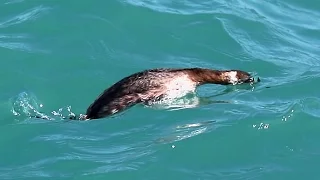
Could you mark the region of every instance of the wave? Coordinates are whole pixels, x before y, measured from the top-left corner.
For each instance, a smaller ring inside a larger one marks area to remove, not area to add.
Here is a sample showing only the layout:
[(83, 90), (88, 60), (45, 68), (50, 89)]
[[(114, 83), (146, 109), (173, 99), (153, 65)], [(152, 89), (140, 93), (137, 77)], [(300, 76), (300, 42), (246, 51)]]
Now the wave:
[[(41, 52), (45, 52), (41, 50), (37, 50), (26, 40), (31, 40), (32, 36), (28, 34), (0, 34), (0, 47), (12, 50), (16, 50), (30, 52), (36, 52), (34, 51)], [(10, 16), (1, 21), (0, 22), (0, 29), (3, 29), (10, 28), (23, 23), (29, 22), (38, 18), (42, 15), (47, 12), (49, 8), (41, 5), (27, 10), (26, 11), (16, 15)], [(9, 3), (17, 3), (17, 1), (12, 1)], [(7, 16), (2, 16), (5, 17)]]
[[(310, 39), (303, 34), (297, 29), (308, 30), (316, 30), (320, 28), (320, 23), (316, 20), (320, 18), (320, 13), (318, 12), (302, 8), (286, 2), (260, 1), (262, 2), (237, 0), (231, 1), (222, 1), (218, 0), (212, 1), (197, 1), (189, 0), (181, 2), (177, 2), (169, 0), (165, 1), (124, 0), (122, 2), (136, 6), (147, 8), (158, 12), (175, 14), (180, 15), (187, 15), (206, 14), (211, 15), (222, 23), (222, 26), (232, 39), (239, 44), (248, 55), (263, 61), (271, 62), (280, 66), (295, 66), (291, 68), (314, 66), (320, 66), (319, 58), (317, 54), (319, 47), (314, 44), (319, 44), (319, 40), (315, 39)], [(244, 27), (242, 24), (249, 25)]]

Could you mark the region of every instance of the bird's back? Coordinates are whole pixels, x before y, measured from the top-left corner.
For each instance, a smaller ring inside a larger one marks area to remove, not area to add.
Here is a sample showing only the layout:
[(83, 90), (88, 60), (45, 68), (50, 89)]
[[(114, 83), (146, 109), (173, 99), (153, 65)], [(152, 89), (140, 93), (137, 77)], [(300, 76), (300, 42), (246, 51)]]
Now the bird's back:
[(107, 89), (102, 93), (100, 95), (89, 107), (86, 114), (88, 119), (99, 118), (104, 116), (113, 114), (140, 102), (146, 102), (156, 100), (165, 96), (173, 94), (173, 96), (178, 95), (180, 91), (184, 89), (183, 87), (191, 87), (191, 85), (186, 74), (183, 71), (174, 69), (153, 69), (136, 73), (124, 78)]

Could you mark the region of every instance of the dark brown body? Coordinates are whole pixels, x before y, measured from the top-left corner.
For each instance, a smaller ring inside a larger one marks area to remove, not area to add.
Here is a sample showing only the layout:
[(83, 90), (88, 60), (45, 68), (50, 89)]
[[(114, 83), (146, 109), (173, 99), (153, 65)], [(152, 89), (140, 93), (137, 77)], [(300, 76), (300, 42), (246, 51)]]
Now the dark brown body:
[(253, 82), (254, 80), (249, 73), (238, 70), (234, 70), (222, 71), (198, 68), (189, 68), (187, 69), (157, 69), (147, 70), (133, 74), (119, 81), (107, 89), (88, 107), (86, 114), (83, 118), (86, 119), (96, 119), (105, 117), (117, 113), (138, 103), (148, 103), (151, 101), (156, 101), (172, 94), (174, 95), (181, 92), (182, 95), (186, 91), (194, 91), (197, 86), (208, 83), (219, 84), (223, 85), (245, 83)]

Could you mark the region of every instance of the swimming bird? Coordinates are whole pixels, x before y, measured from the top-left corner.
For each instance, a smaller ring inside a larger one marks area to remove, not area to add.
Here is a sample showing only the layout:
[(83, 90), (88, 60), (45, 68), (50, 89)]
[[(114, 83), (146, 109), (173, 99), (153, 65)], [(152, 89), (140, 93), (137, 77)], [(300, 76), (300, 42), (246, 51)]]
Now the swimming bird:
[[(197, 87), (201, 85), (208, 84), (231, 85), (246, 83), (252, 83), (256, 80), (247, 72), (239, 70), (216, 70), (204, 68), (159, 68), (157, 69), (150, 69), (135, 73), (120, 80), (102, 92), (87, 109), (86, 114), (85, 115), (81, 115), (79, 119), (84, 120), (90, 120), (103, 118), (120, 112), (139, 103), (148, 104), (166, 98), (173, 98), (171, 99), (182, 97), (190, 93), (194, 93)], [(261, 81), (258, 77), (257, 82)]]

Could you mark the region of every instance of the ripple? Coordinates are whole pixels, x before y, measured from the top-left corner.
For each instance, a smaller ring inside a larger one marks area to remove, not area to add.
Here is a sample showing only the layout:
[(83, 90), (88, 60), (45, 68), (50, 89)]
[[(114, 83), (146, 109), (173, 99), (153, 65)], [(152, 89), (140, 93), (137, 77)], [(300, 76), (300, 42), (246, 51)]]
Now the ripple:
[[(140, 175), (145, 173), (153, 178), (174, 169), (177, 176), (213, 179), (213, 177), (235, 179), (262, 177), (269, 174), (290, 173), (282, 167), (296, 159), (289, 158), (278, 163), (269, 155), (264, 156), (264, 151), (277, 153), (280, 148), (285, 146), (291, 149), (308, 148), (309, 144), (301, 144), (298, 137), (302, 137), (314, 144), (314, 152), (318, 151), (317, 136), (317, 120), (320, 116), (320, 100), (317, 93), (317, 85), (320, 75), (319, 64), (319, 39), (309, 36), (306, 32), (319, 30), (319, 12), (296, 7), (289, 2), (230, 0), (232, 1), (212, 0), (197, 1), (193, 0), (178, 1), (170, 0), (120, 0), (127, 5), (139, 6), (133, 10), (128, 7), (126, 13), (139, 13), (142, 7), (155, 11), (148, 18), (153, 19), (153, 14), (160, 21), (157, 27), (166, 27), (170, 30), (176, 27), (174, 23), (185, 17), (172, 38), (187, 37), (188, 33), (183, 34), (194, 27), (203, 27), (209, 31), (193, 30), (190, 36), (194, 35), (196, 39), (184, 42), (197, 45), (210, 50), (210, 58), (218, 53), (225, 53), (221, 61), (203, 61), (202, 51), (195, 52), (201, 54), (194, 59), (184, 52), (175, 52), (175, 45), (168, 54), (160, 53), (150, 58), (142, 45), (142, 50), (136, 53), (130, 53), (132, 47), (141, 43), (139, 35), (129, 30), (138, 26), (132, 19), (122, 19), (120, 24), (111, 16), (96, 13), (86, 16), (87, 7), (79, 7), (71, 15), (84, 13), (75, 17), (86, 17), (92, 23), (104, 23), (106, 36), (91, 36), (86, 41), (91, 49), (89, 53), (92, 59), (101, 59), (110, 65), (128, 68), (128, 64), (140, 68), (147, 68), (151, 65), (185, 66), (189, 67), (196, 66), (223, 68), (227, 58), (232, 60), (231, 65), (265, 69), (266, 74), (261, 83), (253, 91), (231, 91), (221, 92), (224, 96), (237, 99), (228, 105), (199, 107), (201, 99), (197, 97), (174, 102), (161, 107), (169, 109), (161, 111), (142, 114), (143, 108), (133, 112), (133, 116), (126, 116), (116, 119), (86, 122), (43, 124), (36, 126), (34, 124), (12, 125), (0, 142), (10, 144), (1, 151), (11, 155), (2, 162), (6, 166), (0, 168), (0, 179), (12, 179), (42, 177), (58, 178), (63, 177), (75, 178), (94, 174), (101, 174), (101, 178), (118, 173), (122, 175), (135, 171)], [(34, 51), (31, 42), (35, 36), (25, 33), (21, 26), (30, 22), (43, 23), (45, 21), (34, 21), (46, 14), (48, 7), (38, 5), (21, 13), (1, 18), (0, 27), (9, 33), (0, 35), (0, 47), (13, 50), (26, 51)], [(65, 106), (43, 113), (45, 104), (30, 92), (21, 92), (11, 99), (11, 110), (13, 117), (26, 122), (25, 118), (35, 115), (47, 116), (53, 119), (60, 119), (73, 113), (70, 106)], [(220, 42), (209, 43), (197, 38), (198, 33), (211, 33), (213, 28), (219, 28), (219, 35), (227, 36), (227, 47), (221, 52), (218, 47)], [(113, 36), (115, 41), (120, 42), (119, 48), (115, 48), (110, 41), (109, 36)], [(6, 0), (5, 2), (18, 6), (22, 0)], [(45, 24), (55, 23), (56, 16), (51, 16)], [(228, 47), (229, 43), (240, 50), (236, 53)], [(60, 2), (59, 7), (74, 11), (70, 6), (64, 7), (64, 3)], [(172, 26), (166, 26), (171, 17), (178, 17), (172, 21)], [(76, 23), (80, 26), (82, 20), (70, 18)], [(199, 23), (203, 17), (210, 25)], [(270, 89), (260, 88), (268, 85), (274, 86)], [(306, 154), (309, 160), (317, 156)], [(115, 35), (129, 40), (120, 40)], [(207, 92), (212, 92), (213, 87), (209, 87)], [(281, 123), (281, 128), (272, 128)], [(194, 159), (187, 155), (192, 154), (196, 155)], [(194, 108), (183, 111), (172, 110)], [(249, 64), (254, 60), (257, 66)], [(228, 127), (214, 131), (221, 126)], [(66, 16), (70, 16), (69, 12), (64, 11)], [(263, 64), (272, 64), (269, 68)], [(125, 43), (132, 43), (127, 48)], [(238, 156), (231, 156), (236, 151)], [(35, 26), (42, 28), (40, 23)], [(148, 23), (145, 28), (150, 28)], [(168, 144), (174, 149), (174, 153)]]
[(284, 100), (273, 100), (268, 102), (262, 101), (264, 102), (256, 101), (238, 101), (239, 104), (245, 105), (255, 109), (257, 112), (266, 114), (270, 117), (265, 120), (260, 120), (251, 126), (259, 130), (268, 129), (272, 125), (280, 124), (284, 122), (288, 122), (298, 120), (300, 120), (295, 117), (305, 114), (307, 114), (316, 118), (320, 117), (319, 109), (320, 105), (320, 99), (315, 97), (308, 97), (299, 99), (283, 101)]
[(31, 52), (33, 51), (33, 48), (29, 45), (25, 43), (12, 43), (4, 42), (0, 42), (0, 47), (9, 49), (13, 50), (17, 50)]
[[(207, 121), (192, 123), (178, 125), (172, 129), (174, 130), (169, 132), (169, 135), (166, 135), (160, 138), (156, 139), (155, 143), (166, 144), (181, 141), (210, 131), (217, 128), (217, 127), (222, 126), (214, 123), (217, 121), (213, 120), (207, 120)], [(171, 148), (175, 148), (174, 144)]]
[[(280, 66), (285, 67), (299, 68), (302, 66), (306, 67), (315, 65), (319, 67), (320, 63), (318, 52), (319, 47), (315, 46), (319, 40), (308, 38), (298, 31), (299, 29), (308, 30), (318, 30), (320, 27), (320, 23), (316, 20), (320, 18), (320, 13), (310, 10), (298, 7), (285, 2), (273, 1), (265, 1), (261, 2), (237, 0), (231, 1), (222, 1), (218, 0), (212, 1), (195, 1), (191, 0), (175, 2), (170, 0), (164, 1), (159, 1), (155, 0), (151, 1), (137, 0), (124, 0), (123, 2), (136, 6), (148, 8), (163, 13), (168, 13), (184, 15), (201, 14), (210, 14), (220, 21), (228, 34), (232, 38), (242, 47), (245, 52), (251, 56), (259, 59), (263, 61), (271, 62)], [(243, 24), (249, 24), (243, 27)]]
[(320, 118), (320, 111), (319, 113), (320, 105), (320, 98), (312, 97), (313, 98), (309, 97), (311, 98), (306, 98), (301, 101), (302, 111), (303, 111), (308, 114), (314, 117), (319, 118)]
[[(256, 41), (255, 32), (249, 29), (245, 29), (241, 28), (241, 25), (235, 25), (236, 21), (224, 20), (223, 23), (227, 23), (230, 25), (225, 27), (226, 29), (233, 38), (242, 46), (247, 50), (250, 49), (249, 55), (250, 54), (261, 59), (268, 59), (275, 63), (279, 63), (279, 59), (286, 66), (291, 65), (287, 62), (295, 62), (296, 64), (315, 65), (319, 66), (319, 57), (315, 53), (319, 49), (315, 46), (314, 46), (311, 40), (307, 40), (296, 32), (292, 29), (292, 24), (288, 24), (288, 22), (294, 22), (294, 25), (304, 29), (311, 29), (315, 28), (318, 29), (319, 23), (309, 19), (317, 19), (320, 15), (319, 13), (307, 13), (309, 10), (298, 9), (293, 6), (284, 3), (276, 4), (265, 1), (258, 4), (253, 2), (243, 1), (244, 6), (250, 9), (257, 14), (259, 18), (251, 19), (247, 19), (264, 25), (266, 31), (259, 32), (266, 36), (266, 38), (271, 39), (270, 43), (265, 43), (260, 41)], [(237, 15), (237, 17), (245, 18), (247, 16), (241, 16)], [(313, 15), (313, 18), (309, 17)], [(305, 26), (307, 24), (310, 26)], [(277, 54), (277, 56), (273, 55)], [(261, 54), (254, 54), (259, 53)]]
[[(16, 50), (30, 52), (34, 52), (36, 51), (41, 52), (45, 52), (42, 50), (36, 50), (30, 43), (26, 42), (23, 41), (27, 39), (27, 38), (30, 39), (31, 37), (30, 35), (22, 34), (0, 34), (0, 47), (12, 50)], [(4, 28), (2, 29), (8, 28), (24, 23), (29, 22), (38, 18), (43, 14), (47, 12), (50, 8), (40, 5), (25, 11), (25, 12), (19, 14), (12, 17), (7, 18), (6, 20), (0, 21), (0, 28)], [(9, 3), (16, 3), (16, 1), (12, 1)], [(19, 42), (16, 41), (21, 41)]]
[(11, 4), (23, 2), (26, 0), (8, 0), (10, 1), (3, 3), (7, 5), (7, 4)]
[[(305, 66), (320, 65), (320, 63), (317, 55), (311, 52), (316, 50), (316, 47), (311, 45), (310, 42), (306, 42), (303, 37), (300, 37), (297, 35), (289, 32), (285, 29), (281, 27), (273, 27), (272, 25), (261, 22), (260, 21), (260, 26), (264, 26), (259, 34), (249, 28), (251, 26), (242, 27), (241, 23), (245, 23), (246, 21), (242, 19), (237, 17), (238, 21), (235, 21), (228, 18), (222, 18), (216, 18), (221, 21), (225, 30), (243, 49), (246, 53), (253, 57), (279, 65), (279, 66), (296, 68), (298, 66)], [(255, 22), (255, 27), (259, 23)], [(262, 35), (262, 39), (257, 37)], [(291, 64), (292, 61), (295, 64)]]
[(127, 170), (135, 170), (140, 168), (138, 167), (148, 162), (146, 161), (140, 162), (139, 159), (148, 157), (152, 161), (152, 155), (155, 151), (149, 148), (150, 145), (143, 143), (134, 143), (134, 145), (117, 144), (111, 145), (109, 141), (110, 146), (107, 149), (103, 147), (98, 147), (97, 145), (93, 146), (87, 145), (89, 146), (83, 145), (79, 146), (79, 145), (73, 147), (74, 151), (73, 156), (77, 156), (82, 160), (90, 162), (100, 163), (99, 166), (85, 173), (86, 174), (96, 174), (108, 172), (112, 171)]
[(6, 28), (15, 25), (23, 23), (28, 21), (33, 20), (39, 17), (40, 17), (40, 15), (47, 11), (50, 8), (45, 7), (41, 5), (36, 7), (35, 7), (28, 10), (22, 13), (8, 19), (2, 22), (0, 22), (0, 28)]
[(156, 11), (167, 13), (178, 14), (182, 14), (186, 15), (210, 13), (217, 12), (215, 9), (217, 8), (215, 7), (223, 7), (225, 4), (222, 2), (217, 2), (208, 0), (206, 1), (200, 1), (202, 2), (191, 0), (186, 0), (182, 2), (169, 0), (162, 1), (154, 0), (150, 1), (142, 0), (123, 0), (122, 2), (130, 4), (136, 6), (145, 7), (153, 10)]
[(215, 179), (213, 178), (222, 179), (261, 179), (266, 174), (280, 172), (290, 172), (289, 169), (284, 168), (280, 166), (277, 164), (255, 164), (251, 165), (245, 165), (240, 167), (234, 166), (235, 167), (232, 166), (228, 168), (220, 168), (213, 170), (208, 170), (204, 169), (195, 171), (196, 172), (191, 172), (186, 169), (180, 168), (177, 170), (179, 171), (189, 175), (189, 176), (200, 177), (200, 176), (207, 179)]
[[(259, 14), (272, 22), (279, 24), (289, 25), (297, 27), (302, 27), (308, 29), (318, 30), (320, 27), (320, 22), (316, 20), (320, 18), (320, 13), (318, 12), (302, 8), (297, 7), (284, 2), (278, 1), (263, 1), (258, 3), (255, 1), (251, 1), (249, 2), (253, 4), (252, 5), (248, 4), (248, 1), (243, 1), (248, 7), (256, 10)], [(281, 16), (281, 19), (277, 18)], [(315, 18), (310, 18), (310, 17), (314, 17)]]
[(288, 106), (284, 112), (281, 120), (283, 121), (287, 121), (291, 119), (294, 115), (295, 114), (301, 110), (301, 102), (300, 104), (297, 100), (297, 102), (291, 103), (290, 106)]
[(17, 50), (30, 52), (33, 51), (33, 47), (27, 43), (23, 42), (16, 42), (19, 41), (25, 41), (30, 39), (31, 38), (29, 35), (25, 34), (0, 34), (0, 47), (1, 47), (13, 50)]
[(106, 139), (102, 137), (92, 136), (90, 136), (88, 135), (84, 137), (85, 136), (73, 136), (65, 134), (54, 134), (50, 135), (44, 135), (38, 136), (31, 141), (53, 141), (57, 142), (60, 141), (62, 142), (70, 140), (83, 141), (100, 141)]

